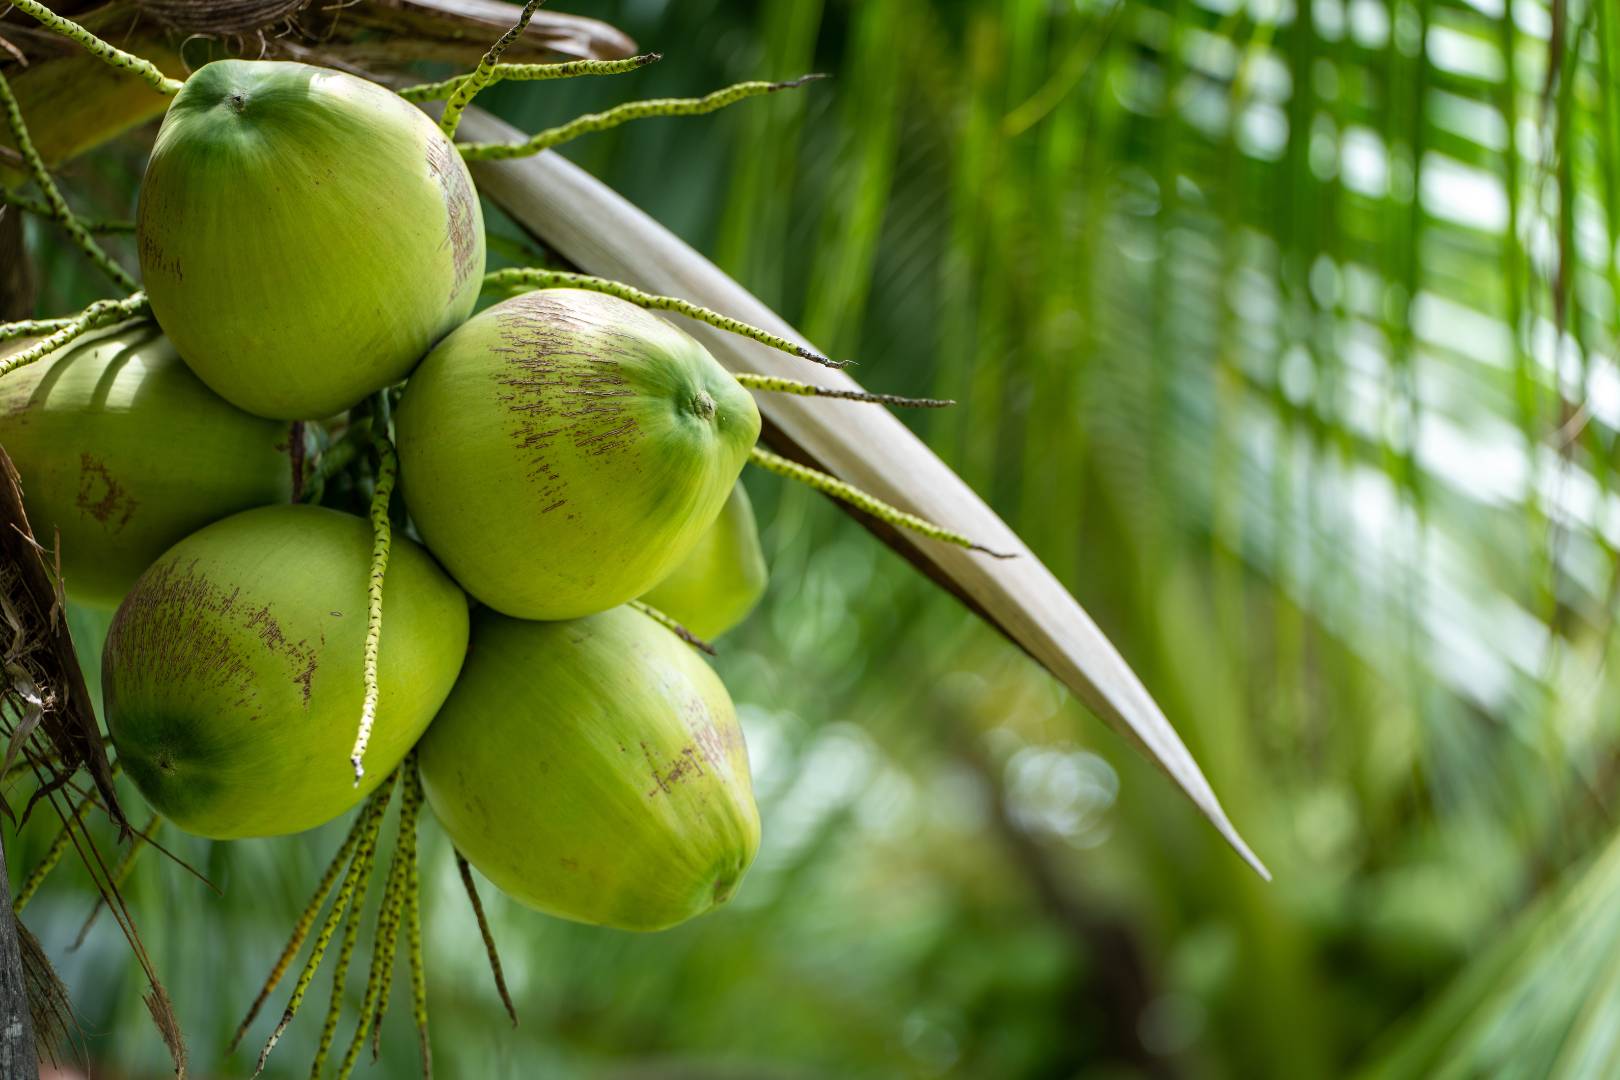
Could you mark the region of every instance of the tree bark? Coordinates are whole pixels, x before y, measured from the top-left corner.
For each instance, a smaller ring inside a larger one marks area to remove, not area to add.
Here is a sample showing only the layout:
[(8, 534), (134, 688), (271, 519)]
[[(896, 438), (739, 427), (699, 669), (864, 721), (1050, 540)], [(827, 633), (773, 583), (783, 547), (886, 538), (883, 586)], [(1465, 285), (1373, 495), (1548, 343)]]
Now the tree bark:
[(0, 838), (0, 1080), (38, 1080), (39, 1070), (28, 1000), (27, 984), (22, 966), (16, 923), (12, 910), (8, 876), (3, 872), (4, 860), (3, 838)]

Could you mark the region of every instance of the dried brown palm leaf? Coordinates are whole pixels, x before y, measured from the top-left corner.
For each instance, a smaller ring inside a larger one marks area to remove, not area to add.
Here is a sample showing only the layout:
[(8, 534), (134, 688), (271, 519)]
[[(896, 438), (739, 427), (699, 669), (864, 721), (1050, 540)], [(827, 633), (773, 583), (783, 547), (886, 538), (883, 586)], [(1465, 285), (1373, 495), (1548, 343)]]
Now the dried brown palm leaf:
[[(144, 998), (161, 1036), (172, 1053), (177, 1077), (184, 1078), (187, 1066), (185, 1050), (177, 1018), (114, 877), (90, 831), (83, 822), (81, 810), (72, 808), (68, 794), (74, 789), (68, 784), (65, 791), (53, 792), (45, 801), (62, 822), (62, 835), (89, 874), (93, 886), (106, 904), (149, 983), (149, 992)], [(93, 793), (81, 795), (81, 808), (95, 801)], [(20, 893), (12, 907), (20, 905), (24, 895)], [(42, 784), (46, 774), (39, 773)]]
[[(20, 920), (13, 920), (17, 936), (17, 944), (25, 983), (34, 1049), (40, 1059), (55, 1061), (58, 1048), (66, 1045), (79, 1031), (67, 990), (40, 943)], [(0, 1075), (12, 1075), (3, 1068), (4, 1057), (0, 1054)]]
[[(36, 540), (24, 512), (18, 475), (4, 449), (0, 448), (0, 582), (0, 619), (4, 620), (0, 657), (4, 661), (7, 707), (16, 710), (16, 736), (25, 736), (35, 725), (48, 741), (57, 773), (70, 775), (82, 767), (88, 771), (110, 818), (124, 830), (128, 827), (116, 795), (93, 706), (62, 611), (60, 590), (48, 567), (46, 552)], [(5, 758), (8, 765), (21, 743), (7, 746)]]
[(188, 1067), (188, 1056), (181, 1030), (171, 1002), (162, 984), (154, 980), (149, 985), (149, 990), (142, 999), (146, 1005), (174, 1063), (177, 1079), (184, 1080)]
[[(71, 781), (81, 768), (89, 773), (96, 792), (81, 796), (81, 805), (95, 804), (127, 837), (130, 831), (113, 786), (113, 774), (62, 610), (63, 600), (44, 548), (36, 541), (23, 509), (18, 476), (9, 458), (0, 446), (0, 654), (7, 677), (0, 685), (0, 725), (13, 741), (6, 758), (15, 752), (25, 758), (38, 781), (33, 800), (48, 804), (61, 820), (66, 845), (71, 845), (115, 919), (153, 988), (148, 1002), (161, 1033), (175, 1055), (177, 1074), (184, 1076), (185, 1060), (177, 1022), (119, 889), (81, 815), (70, 807)], [(6, 965), (22, 963), (0, 952), (0, 988), (12, 977), (28, 988), (31, 1005), (43, 1015), (65, 1014), (53, 995), (54, 982), (42, 975), (22, 979)], [(0, 918), (0, 940), (13, 926), (23, 933), (8, 904)], [(26, 675), (28, 692), (24, 693), (21, 675)]]

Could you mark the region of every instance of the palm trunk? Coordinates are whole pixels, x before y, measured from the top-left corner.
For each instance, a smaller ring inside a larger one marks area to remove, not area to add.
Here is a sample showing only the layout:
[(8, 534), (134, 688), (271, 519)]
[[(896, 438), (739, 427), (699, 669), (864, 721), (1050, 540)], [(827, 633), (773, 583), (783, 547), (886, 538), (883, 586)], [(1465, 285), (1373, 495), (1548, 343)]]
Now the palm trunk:
[[(26, 982), (21, 960), (16, 920), (13, 916), (8, 877), (0, 872), (0, 1080), (37, 1080), (39, 1073)], [(0, 867), (4, 866), (3, 838), (0, 838)]]

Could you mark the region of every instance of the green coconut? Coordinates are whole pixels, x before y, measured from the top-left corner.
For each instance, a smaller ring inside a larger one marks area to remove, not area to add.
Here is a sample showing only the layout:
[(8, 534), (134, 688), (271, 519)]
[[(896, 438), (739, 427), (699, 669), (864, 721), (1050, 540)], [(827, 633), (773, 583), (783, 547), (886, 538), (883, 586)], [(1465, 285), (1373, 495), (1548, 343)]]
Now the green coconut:
[(419, 761), (428, 802), (457, 848), (500, 889), (531, 908), (582, 922), (634, 930), (662, 930), (707, 911), (731, 897), (758, 849), (760, 830), (742, 734), (731, 701), (716, 675), (689, 646), (634, 608), (622, 607), (580, 620), (554, 623), (516, 621), (482, 608), (474, 617), (473, 644), (461, 679), (420, 746)]
[(496, 610), (525, 619), (569, 619), (602, 611), (639, 596), (667, 575), (700, 540), (723, 506), (759, 433), (759, 414), (750, 394), (692, 338), (655, 315), (613, 297), (577, 290), (541, 290), (506, 300), (463, 324), (436, 347), (412, 376), (395, 419), (403, 494), (426, 544), (469, 593)]
[(37, 537), (47, 546), (59, 535), (64, 584), (71, 599), (96, 606), (114, 607), (145, 568), (174, 543), (212, 521), (251, 507), (289, 500), (293, 482), (291, 425), (250, 415), (216, 396), (180, 362), (171, 344), (152, 323), (138, 321), (89, 335), (0, 380), (0, 440), (19, 471), (27, 514)]
[(671, 617), (697, 636), (713, 641), (743, 621), (765, 593), (769, 577), (751, 503), (739, 480), (718, 516), (696, 545), (668, 576), (641, 599)]
[(274, 418), (311, 419), (334, 414), (404, 377), (438, 339), (472, 313), (486, 261), (481, 210), (466, 167), (454, 147), (426, 115), (381, 86), (342, 72), (292, 62), (220, 60), (191, 74), (165, 114), (141, 187), (137, 241), (142, 274), (155, 316), (186, 362), (217, 393), (249, 412)]
[(114, 616), (102, 659), (106, 721), (125, 770), (155, 810), (190, 832), (214, 838), (280, 835), (312, 828), (346, 811), (379, 785), (416, 742), (453, 686), (466, 650), (468, 619), (465, 597), (417, 544), (395, 534), (384, 587), (377, 718), (358, 788), (348, 759), (363, 705), (362, 665), (372, 533), (363, 519), (319, 507), (296, 505), (253, 509), (217, 522), (177, 543), (141, 576)]

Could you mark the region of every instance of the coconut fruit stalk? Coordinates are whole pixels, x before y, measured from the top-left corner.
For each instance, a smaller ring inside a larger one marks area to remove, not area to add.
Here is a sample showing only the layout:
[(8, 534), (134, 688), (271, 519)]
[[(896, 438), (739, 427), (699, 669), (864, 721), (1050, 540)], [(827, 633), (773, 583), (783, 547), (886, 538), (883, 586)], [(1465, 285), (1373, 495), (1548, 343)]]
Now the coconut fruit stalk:
[(472, 313), (486, 259), (481, 210), (467, 170), (454, 147), (427, 116), (385, 88), (349, 74), (292, 62), (221, 60), (192, 73), (167, 110), (141, 188), (137, 241), (142, 274), (154, 314), (184, 359), (211, 389), (243, 409), (270, 418), (313, 419), (331, 415), (404, 378), (439, 338)]
[(710, 910), (733, 894), (758, 849), (760, 829), (741, 730), (725, 688), (695, 651), (652, 619), (627, 606), (582, 619), (556, 623), (525, 622), (480, 609), (474, 616), (473, 645), (460, 680), (420, 747), (419, 762), (428, 802), (458, 849), (495, 885), (525, 905), (566, 919), (645, 932), (667, 928)]
[(465, 597), (417, 544), (395, 536), (386, 578), (379, 669), (380, 700), (363, 780), (358, 784), (347, 759), (364, 693), (361, 679), (372, 533), (361, 518), (318, 507), (295, 505), (255, 509), (224, 519), (180, 541), (143, 574), (116, 613), (103, 654), (103, 682), (107, 723), (124, 769), (156, 811), (188, 831), (215, 839), (286, 834), (320, 825), (356, 805), (390, 773), (421, 735), (452, 688), (466, 652), (468, 620)]
[(744, 487), (739, 480), (718, 516), (697, 544), (674, 570), (641, 599), (701, 638), (713, 641), (743, 621), (763, 597), (769, 580), (752, 505)]
[(152, 322), (137, 322), (90, 334), (0, 381), (0, 439), (19, 470), (29, 519), (44, 544), (58, 534), (64, 584), (71, 599), (95, 606), (114, 607), (144, 569), (174, 543), (212, 521), (255, 506), (288, 501), (293, 485), (291, 425), (250, 415), (216, 396), (181, 363), (170, 343)]
[(459, 327), (434, 349), (411, 378), (395, 418), (404, 498), (426, 544), (469, 593), (504, 614), (531, 619), (568, 619), (599, 612), (639, 596), (667, 575), (696, 545), (722, 508), (759, 433), (759, 415), (751, 395), (692, 338), (655, 315), (613, 297), (576, 289), (532, 291), (494, 306)]

